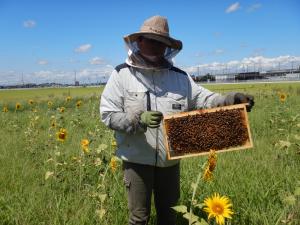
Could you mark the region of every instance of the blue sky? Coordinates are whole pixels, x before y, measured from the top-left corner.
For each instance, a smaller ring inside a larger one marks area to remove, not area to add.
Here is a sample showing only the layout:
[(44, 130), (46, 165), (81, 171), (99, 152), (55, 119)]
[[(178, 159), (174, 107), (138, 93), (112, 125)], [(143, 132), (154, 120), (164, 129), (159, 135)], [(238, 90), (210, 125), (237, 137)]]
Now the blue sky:
[(161, 15), (168, 18), (171, 36), (183, 42), (183, 49), (175, 59), (176, 65), (192, 73), (197, 70), (201, 73), (239, 70), (252, 69), (258, 69), (262, 70), (276, 68), (295, 67), (300, 65), (300, 0), (265, 0), (225, 1), (217, 0), (205, 1), (195, 0), (191, 1), (185, 0), (164, 1), (160, 0), (146, 1), (139, 0), (121, 1), (79, 0), (75, 1), (59, 0), (0, 0), (0, 84), (21, 83), (21, 73), (26, 82), (68, 82), (74, 79), (75, 70), (77, 78), (83, 82), (92, 82), (102, 80), (103, 76), (107, 76), (116, 65), (124, 62), (127, 55), (122, 36), (138, 31), (144, 20), (153, 15)]

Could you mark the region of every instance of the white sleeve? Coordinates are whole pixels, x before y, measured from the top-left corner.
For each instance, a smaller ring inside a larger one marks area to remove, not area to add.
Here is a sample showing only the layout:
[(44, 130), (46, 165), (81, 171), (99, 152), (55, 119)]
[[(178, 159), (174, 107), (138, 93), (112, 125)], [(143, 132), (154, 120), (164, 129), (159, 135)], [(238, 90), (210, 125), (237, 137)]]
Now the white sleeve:
[(118, 79), (118, 71), (114, 70), (111, 75), (105, 87), (101, 96), (100, 103), (100, 113), (102, 122), (104, 122), (106, 126), (110, 126), (110, 118), (112, 113), (117, 112), (124, 112), (124, 107), (123, 109), (124, 103), (123, 104), (124, 98), (124, 94), (123, 87), (120, 83), (120, 79)]
[(140, 122), (140, 116), (142, 112), (137, 110), (134, 108), (125, 112), (124, 107), (124, 87), (122, 83), (122, 79), (118, 72), (114, 70), (111, 75), (107, 83), (101, 96), (100, 105), (100, 111), (101, 119), (104, 124), (112, 129), (126, 132), (128, 133), (145, 132), (146, 128)]

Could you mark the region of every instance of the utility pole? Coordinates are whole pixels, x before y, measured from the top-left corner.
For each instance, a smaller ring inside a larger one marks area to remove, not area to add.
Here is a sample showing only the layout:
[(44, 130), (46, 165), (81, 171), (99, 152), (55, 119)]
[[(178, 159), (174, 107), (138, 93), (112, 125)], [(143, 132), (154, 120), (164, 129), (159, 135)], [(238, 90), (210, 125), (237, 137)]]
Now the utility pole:
[(262, 63), (260, 59), (259, 61), (259, 72), (263, 71), (262, 70)]
[(22, 84), (24, 87), (24, 78), (23, 71), (21, 76)]

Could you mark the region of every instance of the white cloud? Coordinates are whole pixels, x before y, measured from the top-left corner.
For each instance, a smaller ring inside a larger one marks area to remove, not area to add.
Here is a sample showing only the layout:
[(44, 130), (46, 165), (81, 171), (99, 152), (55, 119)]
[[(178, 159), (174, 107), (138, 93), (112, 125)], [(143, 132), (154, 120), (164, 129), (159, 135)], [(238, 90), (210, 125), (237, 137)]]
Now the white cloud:
[(251, 5), (247, 10), (248, 12), (252, 12), (257, 10), (262, 7), (262, 4), (258, 3)]
[(39, 60), (37, 63), (40, 65), (47, 65), (48, 63), (48, 61), (46, 60)]
[(32, 74), (38, 78), (46, 79), (52, 76), (53, 75), (53, 71), (37, 71), (39, 72), (35, 72)]
[(12, 85), (26, 83), (34, 83), (38, 84), (45, 83), (55, 83), (70, 84), (74, 84), (75, 78), (75, 72), (76, 74), (76, 80), (82, 83), (87, 83), (106, 82), (114, 68), (112, 65), (102, 65), (97, 68), (86, 68), (79, 70), (74, 71), (74, 70), (70, 71), (58, 70), (44, 70), (33, 72), (24, 72), (24, 73), (16, 71), (0, 72), (0, 85)]
[(201, 75), (208, 73), (215, 74), (227, 73), (242, 72), (247, 70), (250, 71), (265, 71), (270, 70), (285, 69), (298, 68), (300, 65), (300, 56), (293, 56), (287, 55), (285, 56), (280, 56), (272, 58), (263, 57), (263, 56), (248, 57), (241, 60), (234, 60), (222, 63), (220, 62), (215, 62), (189, 67), (184, 69), (191, 74), (196, 74), (197, 76), (198, 70)]
[(237, 11), (239, 8), (240, 10), (240, 4), (241, 3), (237, 2), (233, 4), (228, 7), (225, 12), (227, 13), (231, 13)]
[[(271, 58), (261, 56), (249, 57), (238, 60), (233, 60), (226, 62), (217, 62), (217, 61), (209, 63), (197, 65), (190, 67), (182, 68), (190, 74), (198, 74), (202, 75), (208, 73), (212, 74), (231, 73), (249, 71), (262, 71), (282, 69), (300, 68), (300, 56), (295, 56), (285, 55)], [(43, 70), (29, 73), (11, 70), (9, 71), (0, 71), (0, 85), (9, 85), (27, 83), (53, 83), (74, 84), (75, 76), (75, 70), (68, 71), (58, 70)], [(95, 66), (88, 68), (81, 69), (76, 71), (76, 79), (81, 83), (91, 83), (108, 81), (107, 80), (114, 68), (112, 65), (105, 65), (103, 64), (96, 67)]]
[(36, 26), (36, 21), (32, 20), (27, 20), (23, 22), (23, 26), (26, 28), (32, 28)]
[(75, 51), (75, 52), (82, 53), (86, 52), (90, 50), (92, 46), (91, 44), (86, 44), (82, 45), (76, 48)]
[(93, 58), (89, 61), (91, 65), (100, 65), (105, 63), (105, 60), (99, 57), (95, 57)]
[(222, 49), (217, 49), (213, 51), (214, 56), (215, 55), (219, 55), (224, 54), (225, 51)]

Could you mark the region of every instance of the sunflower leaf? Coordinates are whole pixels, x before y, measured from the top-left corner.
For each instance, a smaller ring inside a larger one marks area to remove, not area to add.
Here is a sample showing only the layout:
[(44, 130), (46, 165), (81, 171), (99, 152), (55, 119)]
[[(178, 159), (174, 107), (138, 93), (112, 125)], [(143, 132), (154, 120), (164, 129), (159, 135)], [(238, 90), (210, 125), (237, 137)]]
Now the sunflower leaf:
[(180, 213), (187, 213), (187, 207), (184, 205), (177, 205), (179, 206), (170, 207), (172, 208), (176, 211)]
[(100, 200), (101, 203), (105, 203), (104, 202), (107, 196), (107, 194), (99, 194), (98, 196)]
[(105, 214), (106, 214), (106, 210), (104, 209), (99, 209), (95, 211), (97, 212), (96, 213), (99, 219), (102, 220)]
[(198, 225), (209, 225), (204, 219), (200, 219), (200, 222), (195, 223)]
[(200, 204), (197, 204), (194, 206), (200, 209), (201, 209), (205, 206), (204, 205), (203, 203), (198, 203)]
[(289, 148), (291, 145), (292, 144), (288, 141), (284, 141), (280, 140), (279, 143), (278, 143), (281, 149), (285, 148)]
[(54, 172), (50, 171), (47, 171), (45, 175), (45, 180), (47, 180), (52, 176), (54, 175)]
[(193, 223), (198, 222), (199, 217), (193, 214), (193, 213), (188, 212), (184, 214), (183, 217), (184, 218), (188, 220), (191, 224), (195, 224)]

